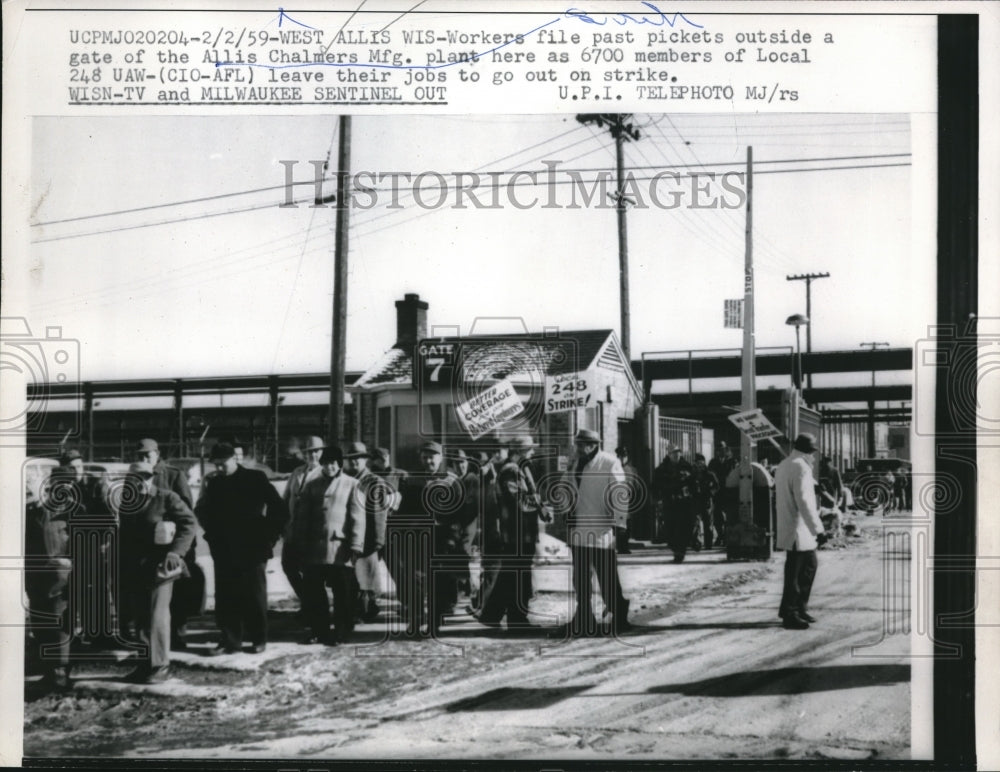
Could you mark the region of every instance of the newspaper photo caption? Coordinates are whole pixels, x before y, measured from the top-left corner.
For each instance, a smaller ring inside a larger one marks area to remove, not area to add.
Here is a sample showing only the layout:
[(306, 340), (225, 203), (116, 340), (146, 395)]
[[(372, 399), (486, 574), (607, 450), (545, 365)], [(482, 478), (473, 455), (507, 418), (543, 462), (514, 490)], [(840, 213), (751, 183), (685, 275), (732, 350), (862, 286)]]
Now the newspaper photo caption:
[[(701, 112), (733, 109), (739, 112), (847, 109), (884, 111), (933, 109), (933, 95), (917, 92), (920, 79), (902, 77), (905, 72), (928, 67), (920, 42), (933, 45), (933, 19), (823, 15), (720, 14), (703, 5), (682, 13), (663, 3), (631, 2), (578, 5), (533, 4), (529, 11), (489, 12), (474, 4), (437, 9), (424, 4), (410, 12), (323, 6), (251, 11), (28, 10), (24, 23), (51, 44), (26, 53), (32, 78), (44, 79), (46, 89), (35, 96), (40, 111), (52, 114), (117, 114), (123, 106), (143, 113), (192, 108), (213, 115), (220, 105), (263, 112), (290, 108), (348, 108), (361, 114), (395, 109), (405, 112), (575, 111), (589, 109)], [(888, 36), (877, 32), (881, 24), (912, 26), (912, 32)]]

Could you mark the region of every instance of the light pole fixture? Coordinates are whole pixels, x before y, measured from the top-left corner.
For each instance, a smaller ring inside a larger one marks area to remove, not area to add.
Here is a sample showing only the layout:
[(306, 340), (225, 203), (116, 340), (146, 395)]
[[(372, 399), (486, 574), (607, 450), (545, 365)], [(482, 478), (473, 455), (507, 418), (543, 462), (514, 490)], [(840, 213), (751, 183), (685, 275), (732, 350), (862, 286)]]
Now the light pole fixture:
[(800, 338), (800, 328), (804, 325), (808, 325), (810, 320), (805, 316), (801, 314), (793, 314), (786, 319), (786, 325), (794, 326), (796, 334), (796, 367), (794, 368), (793, 381), (795, 387), (801, 390), (802, 382), (802, 364)]

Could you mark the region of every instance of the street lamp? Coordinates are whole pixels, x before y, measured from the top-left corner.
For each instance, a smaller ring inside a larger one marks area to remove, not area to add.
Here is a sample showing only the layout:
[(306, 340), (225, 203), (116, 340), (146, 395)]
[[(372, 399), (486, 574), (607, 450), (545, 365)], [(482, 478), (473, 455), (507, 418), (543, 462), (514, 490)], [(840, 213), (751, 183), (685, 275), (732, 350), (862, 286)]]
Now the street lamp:
[(810, 320), (805, 316), (801, 314), (793, 314), (786, 319), (786, 325), (790, 325), (795, 327), (796, 335), (796, 363), (795, 372), (793, 376), (793, 382), (796, 388), (801, 390), (802, 382), (802, 364), (800, 340), (800, 327), (804, 325), (808, 325)]

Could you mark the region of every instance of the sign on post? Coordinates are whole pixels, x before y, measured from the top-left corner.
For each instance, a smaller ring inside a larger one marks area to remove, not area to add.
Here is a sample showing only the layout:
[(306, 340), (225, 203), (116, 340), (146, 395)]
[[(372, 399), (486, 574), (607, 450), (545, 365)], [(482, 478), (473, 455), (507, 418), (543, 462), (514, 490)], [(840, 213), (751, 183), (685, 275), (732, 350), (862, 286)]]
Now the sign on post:
[(764, 415), (760, 408), (730, 415), (729, 420), (753, 442), (775, 437), (782, 436), (782, 432), (775, 427)]
[(545, 376), (545, 392), (544, 413), (551, 413), (563, 412), (591, 406), (595, 401), (593, 396), (594, 382), (594, 373), (586, 371)]
[(463, 428), (474, 440), (494, 430), (505, 422), (522, 413), (524, 409), (512, 383), (507, 379), (503, 379), (474, 397), (455, 406), (458, 419)]
[(743, 325), (743, 299), (726, 299), (724, 302), (724, 328), (742, 329)]

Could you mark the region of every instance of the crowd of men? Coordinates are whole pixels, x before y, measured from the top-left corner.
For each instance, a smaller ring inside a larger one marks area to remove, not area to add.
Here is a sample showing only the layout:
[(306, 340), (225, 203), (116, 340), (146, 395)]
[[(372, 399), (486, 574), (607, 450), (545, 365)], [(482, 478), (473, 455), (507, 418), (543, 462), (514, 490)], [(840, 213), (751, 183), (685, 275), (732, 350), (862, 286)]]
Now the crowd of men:
[[(473, 459), (458, 449), (445, 458), (441, 444), (429, 440), (419, 448), (420, 469), (408, 472), (392, 467), (388, 451), (353, 442), (341, 448), (310, 436), (281, 496), (263, 471), (245, 464), (240, 447), (229, 442), (215, 443), (208, 458), (216, 470), (205, 477), (196, 503), (184, 473), (163, 463), (156, 440), (142, 439), (122, 481), (87, 477), (79, 452), (66, 452), (39, 495), (28, 500), (26, 521), (27, 589), (32, 636), (28, 654), (43, 671), (43, 685), (56, 690), (69, 686), (71, 640), (82, 635), (93, 646), (134, 648), (139, 665), (125, 678), (138, 683), (161, 683), (169, 677), (170, 650), (187, 649), (186, 621), (203, 612), (204, 577), (195, 557), (198, 526), (213, 558), (217, 643), (207, 654), (263, 653), (268, 643), (266, 564), (280, 543), (282, 569), (301, 604), (302, 644), (338, 645), (350, 640), (356, 623), (378, 619), (383, 563), (397, 590), (399, 635), (412, 639), (439, 635), (447, 617), (464, 608), (483, 626), (514, 631), (536, 627), (530, 618), (532, 571), (541, 524), (565, 517), (577, 605), (571, 620), (552, 633), (571, 637), (616, 634), (628, 629), (629, 602), (624, 596), (618, 573), (617, 551), (628, 551), (628, 516), (640, 486), (634, 468), (602, 448), (599, 434), (583, 429), (575, 437), (575, 454), (562, 477), (559, 501), (545, 501), (531, 469), (536, 446), (531, 436), (518, 435)], [(596, 613), (590, 595), (595, 575), (604, 604)], [(76, 538), (82, 531), (101, 534), (97, 551), (92, 538)], [(477, 578), (470, 571), (476, 554), (481, 568)], [(626, 486), (627, 495), (611, 495), (616, 486)], [(71, 608), (70, 596), (89, 600)]]

